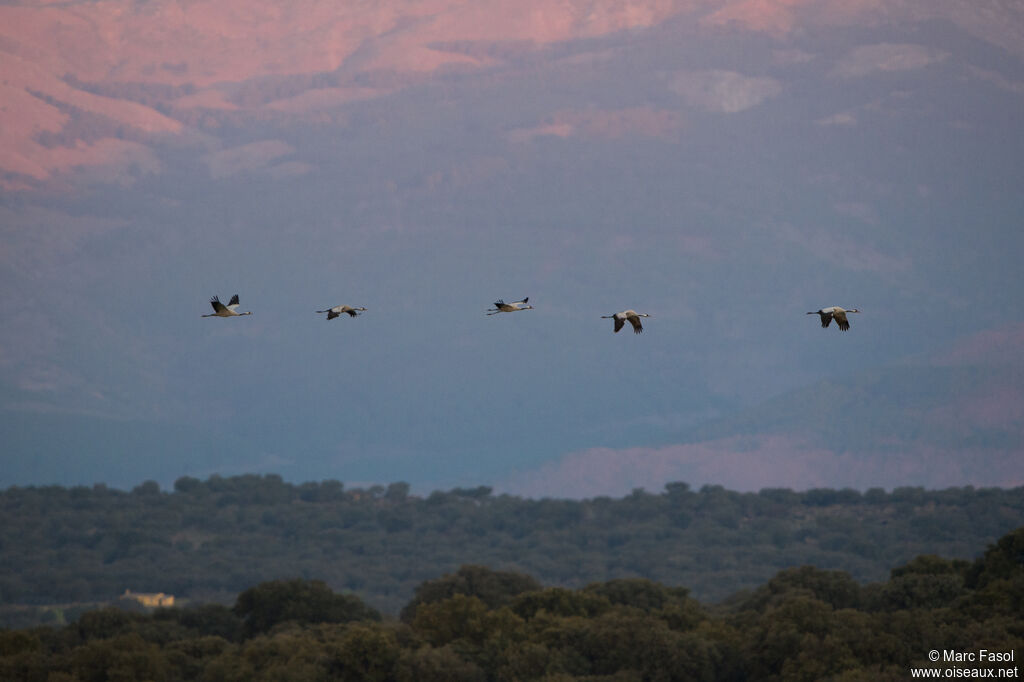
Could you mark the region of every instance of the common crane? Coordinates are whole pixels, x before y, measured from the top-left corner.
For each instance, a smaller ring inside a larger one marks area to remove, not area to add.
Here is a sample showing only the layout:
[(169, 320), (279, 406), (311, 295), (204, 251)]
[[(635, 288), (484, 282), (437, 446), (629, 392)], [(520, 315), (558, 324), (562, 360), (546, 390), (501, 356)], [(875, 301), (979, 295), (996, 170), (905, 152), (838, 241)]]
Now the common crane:
[(645, 313), (638, 313), (633, 310), (627, 310), (607, 316), (602, 316), (602, 319), (614, 319), (614, 332), (617, 333), (622, 329), (626, 321), (630, 322), (633, 328), (635, 334), (639, 334), (644, 330), (639, 317), (650, 317), (650, 315)]
[(817, 311), (811, 311), (806, 314), (816, 314), (820, 316), (822, 328), (827, 328), (834, 318), (840, 331), (848, 331), (850, 326), (846, 316), (849, 313), (860, 313), (859, 309), (845, 309), (835, 306), (824, 308)]
[(501, 298), (494, 303), (495, 308), (489, 310), (488, 315), (494, 315), (500, 313), (505, 313), (518, 311), (522, 310), (533, 309), (533, 305), (526, 305), (530, 297), (527, 297), (521, 300), (509, 303), (505, 303)]
[(327, 313), (327, 320), (333, 319), (343, 314), (347, 314), (351, 317), (355, 317), (368, 308), (363, 307), (351, 307), (347, 305), (339, 305), (325, 310), (315, 311), (318, 313)]
[(242, 312), (236, 312), (239, 305), (239, 295), (234, 294), (226, 307), (220, 300), (218, 296), (214, 296), (210, 302), (215, 313), (202, 315), (202, 317), (229, 317), (236, 316), (251, 315), (252, 311)]

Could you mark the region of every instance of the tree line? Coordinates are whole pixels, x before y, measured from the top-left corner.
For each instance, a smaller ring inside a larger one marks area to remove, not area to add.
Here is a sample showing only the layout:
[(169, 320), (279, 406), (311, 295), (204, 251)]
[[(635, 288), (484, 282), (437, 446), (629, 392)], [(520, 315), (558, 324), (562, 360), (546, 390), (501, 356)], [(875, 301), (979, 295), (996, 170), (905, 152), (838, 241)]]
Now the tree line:
[[(495, 493), (488, 487), (460, 488), (418, 496), (404, 483), (352, 489), (337, 481), (291, 484), (274, 475), (179, 479), (170, 491), (149, 480), (127, 492), (106, 487), (10, 487), (0, 492), (0, 623), (31, 624), (13, 614), (15, 604), (23, 617), (26, 606), (66, 605), (64, 616), (85, 604), (111, 601), (129, 589), (135, 592), (163, 592), (197, 602), (229, 603), (247, 587), (283, 577), (319, 578), (333, 589), (351, 593), (384, 614), (398, 614), (422, 582), (470, 563), (534, 576), (544, 584), (573, 589), (618, 578), (635, 577), (671, 585), (686, 585), (694, 599), (716, 603), (741, 590), (758, 588), (780, 570), (802, 565), (847, 572), (858, 584), (886, 579), (889, 569), (924, 553), (968, 560), (1008, 531), (1024, 525), (1024, 488), (982, 489), (808, 490), (769, 489), (743, 494), (714, 485), (693, 489), (685, 483), (672, 483), (656, 494), (639, 489), (621, 498), (599, 497), (585, 500), (529, 499)], [(61, 622), (60, 612), (48, 611), (54, 625)]]
[(805, 566), (781, 570), (764, 584), (712, 607), (694, 600), (687, 589), (640, 578), (617, 578), (573, 589), (544, 585), (529, 575), (472, 565), (419, 584), (398, 618), (386, 618), (354, 595), (337, 593), (321, 581), (298, 578), (263, 582), (238, 594), (232, 606), (208, 604), (138, 614), (111, 608), (84, 613), (73, 625), (0, 631), (0, 679), (30, 682), (100, 682), (110, 680), (151, 680), (155, 682), (307, 682), (328, 681), (503, 682), (541, 680), (546, 682), (737, 681), (880, 681), (909, 679), (909, 667), (940, 668), (949, 664), (929, 660), (930, 650), (1010, 652), (1024, 640), (1024, 526), (1000, 538), (973, 562), (922, 555), (895, 569), (885, 581), (862, 585), (847, 573)]

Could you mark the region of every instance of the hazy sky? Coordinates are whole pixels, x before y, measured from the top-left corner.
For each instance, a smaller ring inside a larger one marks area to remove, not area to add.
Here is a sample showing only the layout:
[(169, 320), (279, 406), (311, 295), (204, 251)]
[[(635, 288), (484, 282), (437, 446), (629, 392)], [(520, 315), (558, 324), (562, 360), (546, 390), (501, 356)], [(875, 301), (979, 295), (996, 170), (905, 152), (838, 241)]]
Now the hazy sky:
[[(119, 45), (56, 33), (57, 9), (0, 7), (7, 42), (0, 49), (11, 103), (0, 210), (0, 485), (172, 482), (178, 477), (274, 472), (294, 481), (335, 478), (354, 486), (408, 480), (416, 491), (480, 484), (527, 495), (618, 494), (675, 480), (753, 490), (770, 487), (1024, 484), (1021, 373), (1024, 330), (1008, 306), (1022, 291), (1024, 53), (1011, 47), (1024, 22), (1010, 9), (986, 22), (965, 19), (959, 4), (905, 3), (884, 22), (872, 10), (840, 12), (829, 2), (664, 4), (635, 2), (633, 15), (563, 16), (570, 4), (523, 24), (512, 3), (493, 0), (471, 10), (441, 1), (376, 25), (368, 16), (333, 16), (329, 4), (311, 3), (312, 16), (331, 18), (331, 31), (268, 17), (275, 2), (259, 2), (252, 26), (194, 11), (196, 44), (175, 45), (176, 25), (154, 22), (135, 4)], [(831, 305), (861, 308), (845, 334), (804, 313)], [(237, 294), (250, 317), (205, 320), (209, 297)], [(613, 333), (609, 314), (628, 308), (651, 314), (643, 334)], [(341, 303), (369, 308), (363, 316), (328, 321), (313, 312)], [(493, 301), (526, 297), (535, 309), (487, 317)], [(266, 45), (264, 62), (245, 51), (246, 31)], [(103, 8), (78, 7), (102, 26)]]

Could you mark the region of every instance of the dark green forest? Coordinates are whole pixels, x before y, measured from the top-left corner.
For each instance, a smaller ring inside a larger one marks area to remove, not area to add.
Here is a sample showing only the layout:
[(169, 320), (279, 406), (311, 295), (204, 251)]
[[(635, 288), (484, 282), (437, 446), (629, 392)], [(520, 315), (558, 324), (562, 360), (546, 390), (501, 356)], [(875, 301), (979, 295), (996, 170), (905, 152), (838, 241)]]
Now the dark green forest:
[[(150, 680), (154, 682), (284, 682), (353, 681), (444, 682), (587, 681), (591, 682), (688, 681), (878, 681), (910, 679), (910, 668), (949, 669), (950, 663), (930, 661), (929, 651), (1019, 654), (1024, 637), (1024, 527), (1002, 537), (974, 562), (923, 555), (891, 571), (888, 580), (862, 586), (847, 573), (806, 567), (785, 569), (757, 588), (710, 608), (693, 599), (687, 590), (640, 578), (622, 578), (592, 583), (578, 589), (544, 586), (531, 576), (470, 565), (419, 585), (398, 618), (386, 618), (354, 595), (334, 593), (323, 581), (298, 579), (266, 581), (239, 593), (232, 606), (208, 604), (138, 614), (110, 608), (85, 613), (72, 625), (0, 631), (0, 679), (28, 682), (93, 682)], [(998, 667), (1019, 675), (1018, 662), (957, 664), (961, 676)]]
[(1024, 525), (1024, 489), (904, 488), (887, 491), (765, 489), (757, 493), (737, 493), (713, 485), (694, 490), (684, 483), (670, 483), (660, 494), (637, 490), (621, 499), (602, 497), (580, 501), (496, 495), (486, 486), (414, 496), (406, 483), (351, 489), (336, 481), (290, 484), (276, 475), (179, 479), (168, 492), (149, 480), (129, 492), (105, 487), (11, 487), (0, 492), (0, 625), (29, 625), (44, 617), (59, 625), (91, 605), (111, 602), (126, 591), (171, 593), (179, 603), (232, 603), (240, 592), (260, 583), (281, 579), (321, 580), (333, 590), (355, 595), (373, 609), (393, 617), (413, 598), (417, 585), (469, 563), (532, 576), (545, 585), (573, 589), (616, 579), (639, 578), (688, 589), (691, 597), (703, 603), (719, 602), (744, 590), (758, 589), (781, 570), (806, 565), (843, 572), (859, 585), (887, 579), (890, 570), (923, 554), (970, 560), (1005, 533)]

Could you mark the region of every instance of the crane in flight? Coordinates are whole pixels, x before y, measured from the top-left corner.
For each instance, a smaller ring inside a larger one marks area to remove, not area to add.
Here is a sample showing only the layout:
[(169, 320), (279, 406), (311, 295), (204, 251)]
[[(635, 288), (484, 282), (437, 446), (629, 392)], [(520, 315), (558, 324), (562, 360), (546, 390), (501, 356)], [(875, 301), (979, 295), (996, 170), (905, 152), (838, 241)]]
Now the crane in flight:
[(347, 314), (351, 317), (356, 317), (363, 311), (368, 309), (364, 307), (351, 307), (347, 305), (339, 305), (328, 309), (316, 311), (318, 314), (323, 313), (327, 313), (327, 320), (333, 319), (343, 314)]
[(602, 316), (602, 319), (614, 319), (614, 332), (618, 333), (627, 321), (632, 325), (635, 334), (640, 334), (643, 330), (640, 317), (650, 317), (650, 315), (645, 313), (638, 313), (632, 309), (606, 316)]
[(518, 311), (522, 310), (533, 309), (533, 305), (527, 305), (529, 297), (525, 297), (524, 299), (506, 304), (503, 299), (498, 299), (494, 304), (495, 308), (489, 310), (488, 315), (494, 315), (500, 313), (505, 313)]
[(847, 313), (860, 313), (859, 309), (845, 309), (835, 306), (824, 308), (817, 311), (809, 311), (807, 315), (816, 314), (820, 316), (822, 328), (828, 328), (833, 318), (836, 322), (841, 331), (847, 331), (850, 327), (847, 317)]
[(210, 302), (213, 309), (214, 313), (202, 315), (202, 317), (231, 317), (236, 316), (251, 315), (252, 311), (242, 312), (238, 312), (237, 309), (239, 305), (239, 296), (235, 293), (226, 306), (220, 301), (218, 296), (214, 296)]

